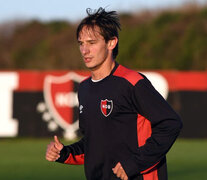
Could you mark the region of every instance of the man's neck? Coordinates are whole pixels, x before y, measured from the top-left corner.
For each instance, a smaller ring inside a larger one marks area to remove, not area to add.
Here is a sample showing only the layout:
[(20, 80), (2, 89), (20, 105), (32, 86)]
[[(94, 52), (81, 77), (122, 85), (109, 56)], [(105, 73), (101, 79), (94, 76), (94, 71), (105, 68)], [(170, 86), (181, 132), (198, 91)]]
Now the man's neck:
[(95, 70), (91, 70), (92, 79), (94, 80), (98, 80), (103, 79), (109, 75), (110, 75), (111, 72), (115, 65), (115, 61), (113, 59), (109, 61), (106, 61), (96, 69)]

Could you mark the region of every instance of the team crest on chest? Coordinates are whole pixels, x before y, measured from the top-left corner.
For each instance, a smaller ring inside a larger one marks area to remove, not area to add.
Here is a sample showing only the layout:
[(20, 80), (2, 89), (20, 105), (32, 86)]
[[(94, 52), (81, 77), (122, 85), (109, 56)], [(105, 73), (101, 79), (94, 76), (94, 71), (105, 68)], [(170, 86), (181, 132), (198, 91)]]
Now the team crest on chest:
[(106, 100), (101, 100), (101, 105), (100, 106), (102, 114), (106, 117), (110, 115), (113, 109), (113, 101), (112, 100), (104, 99)]

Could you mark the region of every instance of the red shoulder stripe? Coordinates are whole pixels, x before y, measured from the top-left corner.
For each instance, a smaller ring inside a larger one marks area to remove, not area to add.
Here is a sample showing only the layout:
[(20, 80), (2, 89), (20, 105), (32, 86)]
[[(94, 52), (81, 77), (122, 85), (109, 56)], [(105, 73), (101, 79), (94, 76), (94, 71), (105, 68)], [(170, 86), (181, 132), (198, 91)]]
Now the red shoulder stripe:
[(130, 82), (133, 86), (140, 80), (144, 78), (137, 72), (129, 69), (121, 65), (120, 64), (113, 74), (115, 76), (121, 77), (125, 79)]

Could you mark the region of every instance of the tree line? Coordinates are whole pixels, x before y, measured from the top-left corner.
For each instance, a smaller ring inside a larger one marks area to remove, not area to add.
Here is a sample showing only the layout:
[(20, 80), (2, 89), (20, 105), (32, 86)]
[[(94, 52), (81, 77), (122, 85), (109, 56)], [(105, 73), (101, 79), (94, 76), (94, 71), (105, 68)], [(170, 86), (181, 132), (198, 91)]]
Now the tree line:
[[(207, 70), (207, 7), (196, 7), (188, 9), (166, 10), (159, 12), (145, 12), (134, 14), (127, 13), (120, 14), (120, 18), (122, 26), (122, 30), (120, 31), (119, 54), (117, 57), (117, 61), (122, 64), (131, 68), (136, 69), (173, 70)], [(59, 21), (43, 22), (36, 20), (29, 21), (20, 23), (16, 22), (4, 24), (0, 24), (0, 70), (7, 70), (32, 69), (40, 70), (65, 69), (84, 69), (84, 65), (81, 59), (75, 33), (77, 24), (66, 21)]]

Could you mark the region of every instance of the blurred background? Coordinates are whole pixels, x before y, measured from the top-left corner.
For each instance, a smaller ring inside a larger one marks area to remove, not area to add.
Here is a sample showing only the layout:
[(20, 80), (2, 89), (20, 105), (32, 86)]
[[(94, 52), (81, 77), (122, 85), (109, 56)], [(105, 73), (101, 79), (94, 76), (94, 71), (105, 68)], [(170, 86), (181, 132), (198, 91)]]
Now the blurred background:
[(4, 1), (0, 0), (0, 160), (0, 172), (2, 179), (10, 180), (17, 179), (25, 180), (65, 178), (75, 180), (84, 180), (84, 171), (82, 166), (71, 166), (47, 162), (44, 157), (47, 145), (52, 140), (54, 135), (58, 135), (65, 144), (69, 144), (81, 137), (78, 127), (78, 110), (77, 93), (79, 83), (90, 74), (82, 62), (76, 38), (76, 28), (81, 19), (86, 16), (86, 8), (97, 9), (102, 6), (108, 10), (114, 10), (118, 12), (122, 26), (120, 34), (119, 54), (116, 60), (121, 64), (145, 74), (157, 89), (182, 118), (184, 126), (179, 138), (167, 155), (168, 163), (169, 179), (183, 180), (206, 179), (207, 175), (206, 169), (207, 159), (206, 153), (207, 145), (207, 119), (206, 115), (207, 97), (207, 0), (139, 0), (117, 0), (111, 1), (107, 0), (99, 1), (35, 0), (22, 0), (14, 1), (10, 0)]

